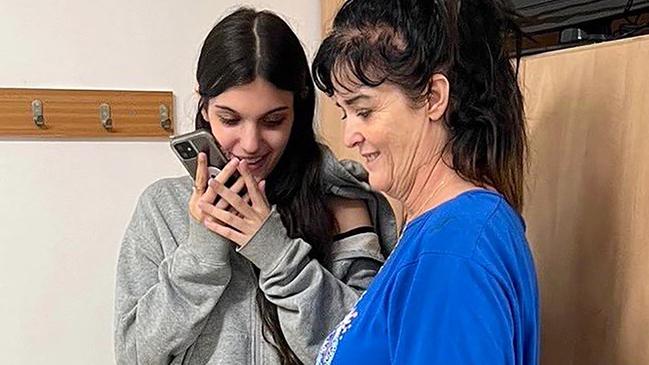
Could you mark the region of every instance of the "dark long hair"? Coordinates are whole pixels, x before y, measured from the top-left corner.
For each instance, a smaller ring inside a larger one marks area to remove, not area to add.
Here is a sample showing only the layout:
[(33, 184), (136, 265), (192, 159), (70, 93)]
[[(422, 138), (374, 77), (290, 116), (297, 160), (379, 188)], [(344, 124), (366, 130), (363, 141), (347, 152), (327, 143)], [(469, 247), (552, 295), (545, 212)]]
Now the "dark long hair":
[[(249, 8), (240, 8), (224, 18), (213, 28), (204, 41), (199, 58), (196, 77), (199, 85), (200, 99), (196, 116), (196, 128), (210, 129), (209, 123), (204, 119), (201, 110), (207, 106), (210, 99), (233, 87), (247, 84), (260, 77), (282, 90), (292, 91), (294, 99), (294, 122), (287, 145), (277, 165), (266, 179), (266, 193), (270, 203), (276, 205), (290, 238), (303, 238), (311, 244), (314, 258), (322, 259), (322, 246), (331, 243), (334, 225), (332, 215), (324, 203), (320, 175), (323, 155), (314, 133), (313, 126), (315, 99), (315, 90), (304, 51), (297, 37), (286, 23), (276, 15), (267, 11), (259, 12)], [(278, 318), (277, 309), (258, 287), (256, 300), (262, 317), (264, 339), (275, 347), (283, 364), (302, 364), (288, 344), (282, 332)]]
[(519, 213), (523, 205), (523, 177), (526, 165), (527, 146), (522, 97), (514, 70), (505, 47), (506, 36), (520, 33), (517, 17), (507, 0), (347, 0), (335, 17), (332, 31), (324, 40), (315, 58), (312, 69), (316, 85), (329, 95), (333, 95), (337, 84), (345, 88), (363, 85), (374, 87), (387, 81), (399, 87), (415, 105), (421, 105), (429, 93), (429, 82), (433, 74), (442, 73), (448, 78), (450, 85), (449, 107), (443, 120), (450, 137), (445, 149), (452, 154), (452, 168), (465, 179), (480, 186), (494, 186)]

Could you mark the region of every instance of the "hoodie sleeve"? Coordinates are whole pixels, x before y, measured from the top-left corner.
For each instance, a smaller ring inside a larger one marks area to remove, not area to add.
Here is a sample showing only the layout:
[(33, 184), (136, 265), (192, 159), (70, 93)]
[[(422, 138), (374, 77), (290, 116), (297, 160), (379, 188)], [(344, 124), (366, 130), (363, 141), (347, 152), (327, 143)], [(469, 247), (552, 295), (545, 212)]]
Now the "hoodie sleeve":
[(290, 239), (277, 211), (274, 207), (268, 218), (254, 237), (239, 252), (260, 269), (259, 284), (268, 299), (277, 306), (279, 319), (285, 336), (290, 346), (303, 363), (314, 363), (321, 344), (329, 333), (353, 306), (378, 271), (384, 260), (381, 254), (377, 235), (373, 233), (365, 233), (349, 237), (333, 243), (329, 257), (325, 260), (326, 268), (310, 256), (311, 247), (304, 239)]
[[(117, 267), (115, 302), (115, 324), (114, 328), (116, 360), (118, 364), (168, 364), (178, 358), (182, 358), (187, 350), (196, 340), (206, 323), (207, 318), (229, 282), (231, 275), (229, 260), (230, 243), (209, 231), (191, 218), (172, 215), (162, 216), (167, 207), (156, 198), (156, 188), (148, 188), (140, 199), (122, 242)], [(180, 245), (174, 252), (165, 256), (162, 246), (162, 240), (173, 240), (173, 236), (168, 227), (177, 224), (187, 224), (180, 219), (190, 219), (188, 240)]]

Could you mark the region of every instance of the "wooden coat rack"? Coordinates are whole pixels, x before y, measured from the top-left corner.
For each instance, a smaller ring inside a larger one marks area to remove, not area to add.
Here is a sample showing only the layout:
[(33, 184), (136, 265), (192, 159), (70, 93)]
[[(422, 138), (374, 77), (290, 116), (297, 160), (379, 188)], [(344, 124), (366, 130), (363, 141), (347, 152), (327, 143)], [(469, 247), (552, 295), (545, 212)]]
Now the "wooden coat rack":
[(155, 91), (118, 91), (0, 88), (0, 138), (39, 138), (56, 139), (62, 138), (107, 139), (166, 139), (173, 134), (173, 92)]

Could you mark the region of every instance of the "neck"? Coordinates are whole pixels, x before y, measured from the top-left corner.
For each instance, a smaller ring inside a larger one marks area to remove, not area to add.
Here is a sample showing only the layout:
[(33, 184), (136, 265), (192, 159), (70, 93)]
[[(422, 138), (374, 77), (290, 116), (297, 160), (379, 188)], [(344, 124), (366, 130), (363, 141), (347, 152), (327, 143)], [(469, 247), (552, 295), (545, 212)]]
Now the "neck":
[(464, 180), (450, 167), (446, 164), (440, 156), (431, 162), (420, 167), (417, 172), (411, 187), (400, 200), (402, 201), (405, 209), (407, 223), (426, 212), (453, 198), (463, 192), (475, 188), (476, 186)]

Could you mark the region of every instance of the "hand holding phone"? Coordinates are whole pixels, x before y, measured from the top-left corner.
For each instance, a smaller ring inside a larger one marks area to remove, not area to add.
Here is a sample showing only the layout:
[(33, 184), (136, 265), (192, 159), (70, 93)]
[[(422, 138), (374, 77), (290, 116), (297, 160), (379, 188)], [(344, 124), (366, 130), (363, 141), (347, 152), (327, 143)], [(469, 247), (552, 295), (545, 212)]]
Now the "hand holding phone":
[(207, 188), (209, 179), (216, 179), (227, 186), (234, 192), (240, 195), (245, 195), (245, 182), (240, 178), (237, 170), (238, 160), (228, 162), (217, 143), (209, 132), (201, 129), (190, 133), (172, 137), (170, 143), (173, 150), (194, 181), (194, 190), (190, 199), (189, 208), (190, 216), (201, 223), (204, 217), (198, 205), (199, 201), (203, 201), (212, 204), (221, 209), (228, 209), (228, 203), (222, 199), (217, 200), (218, 196)]
[[(208, 169), (208, 159), (206, 154), (201, 152), (197, 157), (197, 169), (195, 173), (195, 178), (193, 190), (189, 203), (189, 210), (190, 216), (199, 222), (203, 223), (206, 218), (202, 210), (199, 206), (202, 203), (207, 203), (221, 209), (229, 209), (229, 204), (223, 199), (218, 199), (218, 195), (213, 190), (208, 188), (208, 180), (210, 180)], [(213, 179), (222, 183), (231, 179), (237, 173), (238, 159), (233, 159), (226, 164), (223, 168)], [(241, 194), (245, 184), (243, 178), (238, 178), (230, 188), (235, 194)]]
[(206, 154), (208, 159), (207, 166), (210, 178), (214, 178), (225, 165), (228, 161), (210, 132), (200, 128), (199, 130), (178, 136), (171, 137), (170, 143), (173, 151), (191, 176), (196, 182), (196, 173), (198, 165), (198, 155), (202, 152)]
[[(199, 207), (205, 216), (203, 224), (212, 231), (242, 247), (248, 243), (256, 234), (266, 221), (271, 211), (271, 206), (265, 194), (265, 180), (258, 181), (253, 177), (245, 160), (237, 163), (234, 167), (242, 174), (239, 181), (244, 180), (247, 191), (243, 198), (228, 188), (217, 178), (210, 182), (208, 192), (213, 192), (221, 197), (221, 201), (226, 200), (231, 207), (227, 210), (221, 209), (199, 200)], [(229, 172), (232, 162), (227, 164), (222, 173)]]

